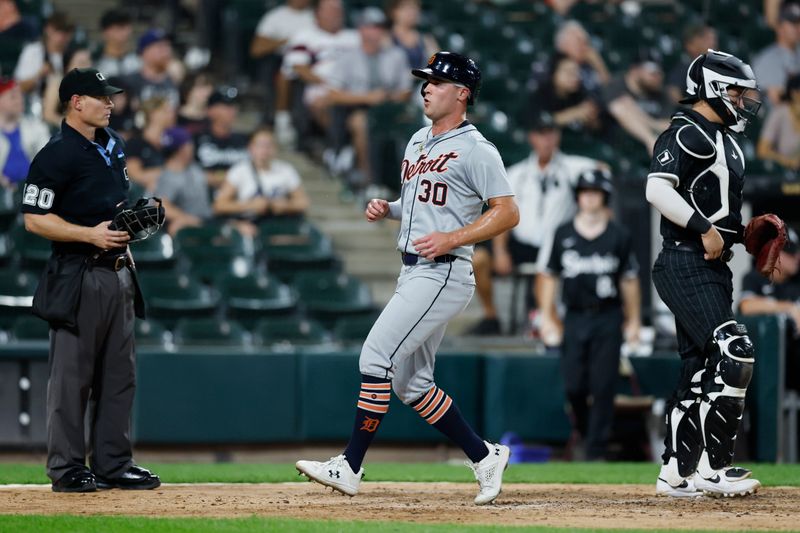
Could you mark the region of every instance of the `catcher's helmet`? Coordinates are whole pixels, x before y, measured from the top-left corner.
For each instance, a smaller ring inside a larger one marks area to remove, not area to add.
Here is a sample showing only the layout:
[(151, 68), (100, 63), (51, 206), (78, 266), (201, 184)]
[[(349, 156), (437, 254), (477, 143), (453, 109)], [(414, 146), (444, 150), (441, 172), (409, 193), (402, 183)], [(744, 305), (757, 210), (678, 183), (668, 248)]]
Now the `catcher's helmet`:
[[(470, 90), (468, 104), (473, 105), (480, 89), (481, 71), (473, 60), (463, 55), (446, 51), (440, 51), (431, 56), (426, 67), (421, 69), (412, 69), (412, 75), (427, 80), (432, 78), (450, 81), (464, 86)], [(424, 97), (424, 83), (422, 93)]]
[(688, 97), (684, 98), (681, 103), (691, 104), (704, 99), (731, 130), (739, 133), (743, 132), (748, 120), (754, 119), (762, 102), (747, 97), (743, 97), (744, 108), (740, 108), (736, 103), (731, 101), (727, 89), (731, 86), (757, 90), (758, 88), (753, 70), (749, 65), (733, 55), (709, 49), (706, 53), (700, 55), (691, 63), (687, 73), (686, 82), (686, 90)]
[(609, 199), (613, 191), (613, 186), (610, 172), (606, 169), (597, 168), (599, 169), (588, 170), (581, 173), (575, 186), (575, 193), (576, 197), (581, 190), (599, 190), (604, 193), (605, 203), (608, 204)]

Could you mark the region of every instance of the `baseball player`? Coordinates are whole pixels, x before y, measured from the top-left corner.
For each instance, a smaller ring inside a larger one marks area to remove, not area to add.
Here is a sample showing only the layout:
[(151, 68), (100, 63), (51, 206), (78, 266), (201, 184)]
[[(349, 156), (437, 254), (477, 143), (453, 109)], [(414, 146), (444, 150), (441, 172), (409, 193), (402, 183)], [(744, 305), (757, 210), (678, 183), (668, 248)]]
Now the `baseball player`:
[(675, 316), (682, 367), (680, 380), (667, 409), (665, 450), (656, 488), (658, 494), (676, 497), (693, 497), (701, 494), (735, 496), (754, 493), (760, 486), (748, 470), (731, 466), (738, 427), (744, 408), (744, 397), (753, 371), (754, 351), (745, 326), (736, 322), (732, 309), (732, 274), (726, 263), (732, 255), (731, 246), (743, 240), (744, 230), (741, 213), (745, 164), (743, 154), (732, 133), (742, 132), (749, 119), (755, 116), (761, 103), (755, 99), (757, 86), (751, 67), (730, 54), (709, 50), (692, 61), (687, 76), (687, 98), (681, 102), (691, 104), (691, 109), (673, 114), (670, 126), (656, 141), (646, 188), (646, 198), (661, 214), (663, 248), (652, 269), (653, 281), (659, 295)]
[[(67, 111), (60, 130), (33, 159), (23, 190), (22, 210), (26, 230), (52, 241), (52, 253), (34, 298), (34, 311), (50, 323), (50, 371), (47, 394), (47, 474), (51, 479), (53, 492), (89, 492), (108, 488), (151, 489), (160, 486), (160, 477), (133, 463), (130, 435), (130, 417), (135, 387), (134, 315), (144, 318), (144, 306), (128, 247), (129, 233), (111, 228), (110, 223), (121, 206), (126, 206), (129, 183), (123, 141), (108, 125), (114, 104), (110, 97), (123, 91), (113, 86), (96, 69), (73, 69), (60, 81), (59, 96)], [(84, 421), (88, 403), (94, 407), (89, 429), (91, 471), (86, 466)]]
[(627, 229), (612, 220), (608, 202), (613, 189), (609, 171), (598, 169), (586, 171), (579, 176), (575, 191), (579, 212), (573, 219), (558, 228), (543, 249), (545, 268), (540, 275), (540, 307), (543, 319), (542, 328), (543, 338), (550, 337), (549, 328), (563, 329), (556, 315), (555, 299), (559, 278), (563, 284), (562, 297), (566, 308), (561, 358), (561, 368), (573, 423), (585, 445), (586, 460), (604, 460), (613, 422), (614, 397), (619, 374), (620, 354), (624, 331), (629, 342), (637, 342), (640, 323), (640, 295), (637, 262), (632, 252), (631, 236)]
[[(503, 473), (509, 461), (509, 447), (483, 441), (467, 423), (451, 397), (434, 383), (434, 359), (448, 322), (466, 307), (475, 289), (471, 260), (473, 244), (492, 237), (517, 225), (519, 214), (499, 153), (465, 118), (467, 106), (476, 100), (480, 82), (480, 71), (472, 60), (456, 53), (438, 52), (431, 57), (426, 68), (412, 70), (413, 75), (423, 79), (424, 113), (433, 123), (414, 134), (407, 146), (401, 168), (401, 198), (391, 203), (379, 198), (370, 201), (364, 214), (370, 223), (386, 217), (402, 220), (397, 242), (403, 264), (394, 296), (376, 321), (363, 346), (359, 363), (362, 381), (352, 435), (344, 453), (325, 462), (300, 460), (295, 467), (310, 479), (352, 496), (358, 492), (363, 473), (362, 460), (389, 405), (391, 390), (422, 417), (463, 449), (481, 489), (474, 501), (479, 505), (490, 503), (500, 494)], [(483, 203), (487, 201), (489, 209), (481, 215)]]

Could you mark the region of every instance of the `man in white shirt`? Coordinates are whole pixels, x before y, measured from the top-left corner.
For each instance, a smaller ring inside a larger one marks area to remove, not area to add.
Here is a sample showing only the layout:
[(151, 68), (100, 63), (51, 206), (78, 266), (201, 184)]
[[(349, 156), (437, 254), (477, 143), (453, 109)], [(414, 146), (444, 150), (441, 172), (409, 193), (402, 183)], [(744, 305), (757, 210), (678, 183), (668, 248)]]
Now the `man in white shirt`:
[[(510, 275), (521, 263), (537, 263), (536, 270), (540, 269), (539, 249), (547, 239), (559, 226), (573, 217), (576, 211), (574, 188), (578, 177), (582, 172), (596, 168), (602, 164), (590, 158), (563, 154), (559, 149), (561, 133), (551, 114), (544, 112), (532, 118), (528, 138), (532, 151), (528, 158), (508, 168), (508, 178), (517, 201), (520, 213), (520, 223), (514, 228), (476, 247), (473, 262), (477, 291), (483, 310), (483, 319), (470, 329), (469, 333), (476, 335), (498, 335), (501, 331), (493, 296), (492, 271), (497, 275)], [(533, 293), (526, 291), (529, 300)]]
[(55, 12), (46, 20), (41, 39), (26, 45), (21, 52), (14, 72), (14, 76), (23, 92), (27, 93), (38, 92), (48, 75), (53, 74), (63, 74), (63, 53), (70, 41), (74, 31), (74, 25), (64, 12)]

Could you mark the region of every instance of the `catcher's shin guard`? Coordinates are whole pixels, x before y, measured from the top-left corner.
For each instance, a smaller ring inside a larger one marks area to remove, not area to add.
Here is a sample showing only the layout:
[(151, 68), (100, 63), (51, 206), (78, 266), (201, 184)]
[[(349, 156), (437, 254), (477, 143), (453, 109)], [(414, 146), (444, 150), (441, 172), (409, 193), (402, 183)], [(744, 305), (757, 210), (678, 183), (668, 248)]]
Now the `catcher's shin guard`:
[(746, 326), (729, 320), (716, 328), (709, 344), (707, 370), (703, 380), (703, 397), (699, 407), (699, 413), (705, 449), (700, 462), (698, 471), (705, 477), (712, 476), (714, 472), (732, 464), (736, 435), (743, 411), (746, 391), (752, 376), (754, 360), (754, 347), (747, 334)]
[(663, 456), (664, 464), (661, 475), (670, 486), (677, 486), (686, 478), (695, 472), (703, 446), (703, 439), (699, 416), (700, 380), (704, 371), (701, 369), (692, 375), (691, 388), (683, 394), (683, 399), (676, 399), (672, 401), (666, 414), (667, 435), (665, 441), (666, 448)]

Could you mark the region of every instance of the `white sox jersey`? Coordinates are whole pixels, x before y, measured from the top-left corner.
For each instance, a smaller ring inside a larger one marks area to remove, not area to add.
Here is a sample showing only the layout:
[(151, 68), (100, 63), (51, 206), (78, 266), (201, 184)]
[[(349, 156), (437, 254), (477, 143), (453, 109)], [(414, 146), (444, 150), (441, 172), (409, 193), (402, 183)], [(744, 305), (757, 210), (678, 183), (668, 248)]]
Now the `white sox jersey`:
[[(467, 120), (458, 127), (436, 136), (431, 135), (431, 127), (422, 128), (413, 135), (406, 149), (404, 159), (401, 165), (401, 228), (398, 237), (398, 248), (401, 252), (417, 254), (412, 242), (435, 231), (450, 232), (471, 224), (481, 216), (483, 203), (492, 198), (513, 195), (501, 157), (495, 147)], [(450, 254), (469, 260), (473, 252), (473, 244), (453, 249)]]

